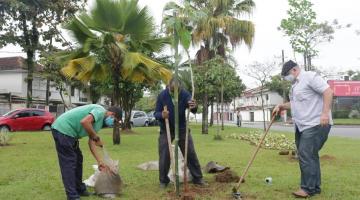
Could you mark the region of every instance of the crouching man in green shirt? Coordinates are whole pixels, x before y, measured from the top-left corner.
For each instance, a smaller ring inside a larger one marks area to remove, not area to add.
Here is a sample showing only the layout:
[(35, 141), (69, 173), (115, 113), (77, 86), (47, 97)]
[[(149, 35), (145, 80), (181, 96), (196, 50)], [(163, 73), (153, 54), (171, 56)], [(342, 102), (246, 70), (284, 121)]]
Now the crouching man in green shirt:
[(84, 183), (82, 183), (82, 168), (83, 158), (82, 153), (79, 147), (79, 139), (88, 136), (89, 138), (88, 144), (92, 154), (97, 161), (100, 171), (106, 167), (97, 153), (96, 146), (102, 147), (102, 142), (97, 134), (98, 131), (104, 126), (113, 126), (115, 120), (120, 120), (122, 117), (122, 112), (120, 108), (116, 107), (111, 107), (106, 110), (101, 105), (92, 104), (75, 108), (66, 112), (58, 117), (52, 126), (52, 133), (55, 143), (63, 182), (68, 200), (75, 200), (80, 199), (80, 196), (89, 196)]

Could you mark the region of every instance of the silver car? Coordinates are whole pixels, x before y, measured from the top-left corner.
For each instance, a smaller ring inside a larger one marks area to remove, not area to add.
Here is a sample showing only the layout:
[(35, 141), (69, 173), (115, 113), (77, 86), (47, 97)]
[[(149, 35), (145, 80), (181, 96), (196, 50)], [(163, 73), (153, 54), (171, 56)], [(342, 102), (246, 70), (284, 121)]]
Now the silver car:
[(149, 118), (145, 112), (141, 111), (132, 111), (131, 116), (130, 122), (133, 127), (140, 126), (149, 126)]

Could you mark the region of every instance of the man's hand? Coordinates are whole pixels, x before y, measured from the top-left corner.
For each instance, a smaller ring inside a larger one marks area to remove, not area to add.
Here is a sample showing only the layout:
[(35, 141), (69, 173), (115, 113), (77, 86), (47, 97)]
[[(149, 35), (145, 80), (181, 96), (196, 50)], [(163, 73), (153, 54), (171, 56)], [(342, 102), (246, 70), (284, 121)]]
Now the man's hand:
[(162, 118), (164, 119), (168, 119), (169, 117), (169, 111), (167, 110), (163, 110), (162, 113)]
[(193, 109), (196, 108), (196, 101), (194, 100), (190, 100), (189, 102), (188, 100), (189, 109)]
[(328, 125), (329, 123), (329, 114), (325, 113), (322, 113), (320, 119), (320, 125), (323, 126), (323, 127)]
[(276, 105), (272, 112), (272, 116), (277, 115), (278, 115), (281, 110), (284, 110), (282, 108), (282, 104), (277, 104), (279, 105)]
[(100, 162), (99, 161), (98, 166), (99, 171), (104, 171), (102, 172), (110, 171), (110, 168), (102, 162)]
[(90, 139), (94, 142), (95, 146), (101, 147), (102, 149), (103, 145), (102, 141), (101, 141), (99, 136), (96, 135), (96, 136)]

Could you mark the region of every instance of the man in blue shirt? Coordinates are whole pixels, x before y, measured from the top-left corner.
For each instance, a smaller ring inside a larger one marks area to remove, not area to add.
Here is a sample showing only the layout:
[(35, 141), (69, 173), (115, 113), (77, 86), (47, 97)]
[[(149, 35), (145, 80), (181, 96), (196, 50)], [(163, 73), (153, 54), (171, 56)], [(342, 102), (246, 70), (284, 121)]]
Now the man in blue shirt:
[[(159, 173), (160, 187), (165, 188), (170, 181), (168, 174), (170, 166), (170, 157), (166, 132), (165, 119), (168, 118), (170, 127), (171, 137), (172, 141), (175, 137), (175, 119), (173, 99), (173, 95), (175, 83), (175, 79), (172, 79), (170, 82), (168, 87), (159, 94), (157, 99), (155, 112), (154, 115), (157, 120), (159, 120), (160, 124), (159, 149)], [(185, 112), (188, 107), (192, 113), (196, 113), (197, 109), (196, 103), (188, 92), (180, 87), (179, 92), (178, 105), (179, 103), (179, 145), (181, 150), (184, 156), (185, 148), (185, 144), (186, 122)], [(206, 185), (202, 179), (202, 174), (201, 169), (195, 150), (192, 138), (189, 132), (188, 151), (188, 162), (187, 160), (188, 167), (193, 178), (193, 183), (199, 185)], [(164, 106), (167, 106), (168, 111), (164, 111)]]

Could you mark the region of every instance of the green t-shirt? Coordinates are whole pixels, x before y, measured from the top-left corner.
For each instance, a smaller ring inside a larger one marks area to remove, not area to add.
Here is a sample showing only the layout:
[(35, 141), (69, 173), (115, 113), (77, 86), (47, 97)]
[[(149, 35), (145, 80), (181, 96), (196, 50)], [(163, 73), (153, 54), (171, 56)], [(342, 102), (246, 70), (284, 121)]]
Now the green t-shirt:
[(94, 121), (93, 126), (94, 129), (97, 133), (103, 126), (103, 122), (106, 110), (101, 106), (96, 104), (91, 104), (89, 105), (88, 105), (77, 107), (66, 112), (59, 116), (55, 121), (52, 126), (53, 129), (55, 129), (60, 132), (71, 137), (78, 138), (78, 139), (89, 135), (87, 133), (81, 124), (80, 121), (85, 117), (90, 114), (94, 117)]

